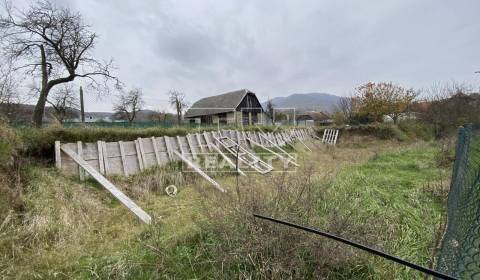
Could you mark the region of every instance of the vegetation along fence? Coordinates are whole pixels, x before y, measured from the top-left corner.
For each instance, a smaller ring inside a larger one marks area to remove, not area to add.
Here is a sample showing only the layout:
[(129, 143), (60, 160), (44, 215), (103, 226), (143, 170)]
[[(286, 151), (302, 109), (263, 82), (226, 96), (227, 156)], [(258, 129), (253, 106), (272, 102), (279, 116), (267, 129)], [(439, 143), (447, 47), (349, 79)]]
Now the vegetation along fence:
[(444, 235), (439, 253), (437, 265), (437, 270), (462, 279), (480, 279), (480, 139), (479, 126), (467, 125), (459, 129), (450, 191), (448, 198), (448, 218), (447, 227)]

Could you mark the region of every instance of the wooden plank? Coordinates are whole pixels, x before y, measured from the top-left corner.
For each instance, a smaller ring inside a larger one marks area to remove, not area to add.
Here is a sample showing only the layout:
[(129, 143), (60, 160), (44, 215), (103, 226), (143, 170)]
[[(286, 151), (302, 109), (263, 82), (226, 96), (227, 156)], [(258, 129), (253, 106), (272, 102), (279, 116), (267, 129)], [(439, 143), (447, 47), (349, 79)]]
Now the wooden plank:
[(144, 211), (122, 192), (114, 185), (103, 176), (90, 165), (71, 150), (66, 148), (62, 148), (63, 151), (78, 164), (88, 173), (99, 183), (105, 188), (124, 205), (134, 213), (138, 217), (145, 223), (150, 224), (151, 222), (151, 217)]
[(135, 147), (137, 159), (138, 160), (138, 164), (141, 172), (142, 171), (144, 170), (142, 155), (141, 154), (139, 145), (138, 140), (134, 140)]
[[(213, 138), (216, 139), (214, 138), (219, 138), (223, 136), (220, 131), (213, 131), (212, 134)], [(212, 144), (216, 146), (218, 146), (218, 142), (217, 144), (216, 141), (212, 141)]]
[(339, 130), (336, 130), (336, 132), (333, 144), (336, 145), (337, 140), (338, 138)]
[(154, 138), (156, 137), (151, 137), (152, 144), (154, 151), (155, 157), (157, 164), (157, 165), (161, 165), (160, 157), (158, 148), (156, 139)]
[(173, 153), (172, 148), (170, 144), (170, 141), (169, 136), (164, 136), (164, 139), (169, 160), (173, 160)]
[(209, 152), (212, 152), (212, 145), (210, 135), (211, 137), (211, 132), (204, 132), (203, 134), (205, 141), (207, 144), (207, 146), (209, 150)]
[(102, 141), (102, 149), (104, 165), (105, 175), (108, 175), (110, 173), (110, 169), (109, 158), (106, 146), (106, 142), (104, 141)]
[(284, 140), (282, 138), (280, 133), (274, 133), (274, 135), (277, 139), (277, 143), (282, 144), (280, 145), (284, 145), (286, 144)]
[(251, 143), (248, 141), (247, 140), (247, 133), (244, 131), (242, 131), (242, 135), (243, 139), (245, 142), (245, 146), (248, 147), (252, 148), (253, 147)]
[(187, 141), (188, 146), (193, 159), (196, 159), (197, 157), (195, 150), (190, 138), (190, 134), (187, 134), (185, 137)]
[(260, 134), (262, 137), (273, 145), (273, 147), (276, 147), (278, 149), (284, 154), (290, 158), (290, 159), (294, 160), (296, 159), (287, 152), (279, 146), (277, 145), (273, 142), (267, 138), (262, 134)]
[(56, 168), (60, 169), (62, 165), (61, 162), (61, 142), (59, 141), (55, 141), (55, 158)]
[(99, 170), (102, 175), (105, 173), (103, 153), (103, 149), (101, 141), (97, 141), (97, 152), (98, 158)]
[(142, 138), (138, 138), (138, 140), (137, 140), (141, 156), (142, 159), (143, 169), (145, 169), (147, 165), (145, 150), (143, 144)]
[(240, 132), (237, 130), (235, 130), (236, 141), (239, 146), (241, 142), (240, 141)]
[(127, 176), (128, 176), (128, 173), (126, 164), (126, 160), (125, 151), (124, 149), (123, 142), (121, 141), (118, 142), (121, 158), (122, 166), (124, 175)]
[(293, 164), (298, 167), (300, 165), (295, 162), (295, 161), (291, 159), (287, 159), (278, 153), (272, 150), (267, 147), (266, 147), (255, 141), (250, 138), (249, 137), (249, 142), (253, 145), (259, 146), (260, 147), (277, 156), (283, 161), (285, 162), (289, 162)]
[(222, 192), (226, 193), (226, 190), (222, 188), (221, 187), (220, 185), (205, 173), (202, 170), (189, 160), (180, 153), (176, 151), (174, 151), (175, 155), (176, 155), (183, 161), (193, 169), (200, 175), (213, 185), (215, 188)]
[[(234, 168), (236, 168), (236, 164), (227, 156), (221, 151), (221, 149), (216, 146), (212, 146), (213, 149), (218, 153), (226, 160), (228, 164)], [(246, 175), (240, 168), (237, 168), (237, 172), (243, 176), (247, 176)]]
[(298, 139), (298, 141), (302, 144), (311, 152), (313, 151), (302, 141), (304, 140)]
[[(82, 141), (77, 141), (77, 153), (80, 158), (83, 158), (83, 146)], [(84, 181), (85, 179), (85, 174), (83, 169), (80, 165), (78, 166), (79, 172), (79, 177), (81, 181)]]
[(253, 139), (259, 143), (264, 144), (264, 142), (263, 138), (259, 137), (258, 131), (257, 133), (256, 131), (254, 132), (253, 133), (255, 139)]
[(186, 154), (185, 153), (184, 150), (182, 146), (182, 142), (181, 141), (180, 136), (176, 136), (177, 141), (179, 149), (180, 150), (182, 155)]
[(195, 137), (198, 144), (198, 146), (200, 149), (201, 153), (205, 153), (205, 148), (201, 140), (201, 135), (199, 133), (195, 133)]

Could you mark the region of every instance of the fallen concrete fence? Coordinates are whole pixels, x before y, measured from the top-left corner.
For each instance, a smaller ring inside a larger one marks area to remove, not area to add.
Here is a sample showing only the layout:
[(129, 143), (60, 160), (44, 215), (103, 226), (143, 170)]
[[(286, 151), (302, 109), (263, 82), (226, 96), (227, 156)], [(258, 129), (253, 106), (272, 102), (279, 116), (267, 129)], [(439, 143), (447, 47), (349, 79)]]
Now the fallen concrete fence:
[[(79, 174), (81, 181), (85, 178), (85, 172), (90, 175), (139, 218), (145, 223), (150, 224), (152, 220), (150, 216), (108, 180), (105, 176), (114, 174), (123, 175), (128, 175), (140, 172), (147, 168), (163, 165), (170, 161), (181, 160), (192, 168), (221, 192), (227, 192), (220, 185), (190, 160), (196, 158), (198, 154), (208, 151), (213, 151), (221, 155), (225, 158), (229, 158), (221, 150), (221, 146), (231, 153), (233, 153), (218, 139), (223, 137), (245, 153), (252, 157), (256, 157), (248, 151), (250, 145), (260, 146), (265, 148), (274, 147), (286, 153), (280, 146), (298, 140), (307, 138), (314, 132), (307, 129), (293, 129), (289, 135), (284, 133), (264, 133), (226, 130), (220, 131), (206, 132), (199, 134), (171, 137), (167, 136), (146, 138), (139, 138), (134, 141), (129, 141), (86, 143), (79, 142), (62, 144), (58, 141), (55, 142), (55, 153), (56, 167), (67, 173)], [(245, 175), (241, 170), (237, 169), (239, 173)], [(258, 158), (255, 163), (262, 161)], [(230, 165), (234, 164), (229, 160)]]
[[(306, 128), (293, 129), (288, 133), (279, 132), (273, 133), (266, 133), (245, 131), (227, 130), (190, 134), (185, 136), (140, 138), (134, 141), (129, 141), (86, 143), (81, 142), (73, 143), (59, 143), (55, 150), (56, 166), (64, 172), (68, 174), (80, 176), (80, 180), (84, 178), (82, 167), (64, 152), (61, 148), (65, 148), (74, 152), (94, 169), (103, 175), (132, 175), (152, 167), (165, 165), (170, 161), (179, 161), (183, 160), (174, 152), (179, 153), (188, 159), (194, 159), (198, 154), (210, 152), (217, 153), (218, 147), (215, 138), (225, 136), (231, 138), (245, 148), (249, 149), (253, 147), (253, 143), (262, 145), (268, 148), (282, 146), (288, 143), (292, 143), (298, 139), (303, 140), (311, 137), (313, 130)], [(251, 144), (249, 139), (253, 140)]]

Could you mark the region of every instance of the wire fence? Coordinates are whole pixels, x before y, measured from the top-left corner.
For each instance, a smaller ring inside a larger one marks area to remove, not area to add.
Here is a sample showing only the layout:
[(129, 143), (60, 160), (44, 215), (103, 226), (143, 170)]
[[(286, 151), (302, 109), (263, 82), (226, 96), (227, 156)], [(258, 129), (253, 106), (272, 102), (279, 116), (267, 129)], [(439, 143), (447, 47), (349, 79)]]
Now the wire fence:
[(450, 190), (448, 197), (448, 222), (439, 253), (436, 270), (463, 279), (480, 279), (480, 139), (479, 126), (468, 125), (459, 128), (455, 154), (455, 159)]

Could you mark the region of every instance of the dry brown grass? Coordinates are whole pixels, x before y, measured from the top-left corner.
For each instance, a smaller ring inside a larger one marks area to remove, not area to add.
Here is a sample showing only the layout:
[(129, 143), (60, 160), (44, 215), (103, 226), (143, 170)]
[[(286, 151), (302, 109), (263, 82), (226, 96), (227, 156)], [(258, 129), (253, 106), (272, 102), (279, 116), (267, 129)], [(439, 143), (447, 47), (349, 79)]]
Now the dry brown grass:
[[(315, 151), (311, 154), (298, 144), (300, 168), (295, 172), (277, 172), (264, 176), (256, 174), (237, 178), (231, 174), (214, 176), (230, 192), (222, 195), (195, 173), (181, 174), (173, 169), (157, 169), (127, 178), (111, 179), (154, 218), (154, 226), (144, 226), (136, 218), (92, 180), (82, 183), (76, 178), (64, 177), (51, 168), (36, 165), (30, 168), (29, 181), (24, 188), (25, 212), (13, 214), (5, 226), (0, 226), (0, 270), (6, 278), (30, 279), (35, 277), (52, 278), (113, 278), (117, 279), (148, 278), (161, 275), (167, 278), (315, 278), (321, 275), (332, 278), (354, 272), (337, 272), (347, 268), (355, 270), (356, 264), (366, 259), (364, 255), (347, 247), (292, 230), (252, 219), (251, 213), (258, 212), (305, 224), (312, 225), (381, 248), (386, 244), (385, 235), (377, 235), (380, 229), (390, 236), (398, 234), (396, 227), (386, 231), (382, 223), (374, 219), (368, 223), (359, 222), (357, 210), (362, 206), (358, 200), (359, 192), (335, 194), (335, 179), (343, 169), (360, 165), (385, 153), (425, 146), (425, 143), (411, 144), (377, 140), (366, 137), (355, 137), (332, 148), (312, 142), (306, 143)], [(180, 190), (175, 198), (164, 195), (164, 187), (174, 183)], [(325, 207), (335, 195), (335, 207)], [(372, 275), (373, 271), (365, 271), (363, 275)], [(362, 266), (357, 269), (369, 269)]]

